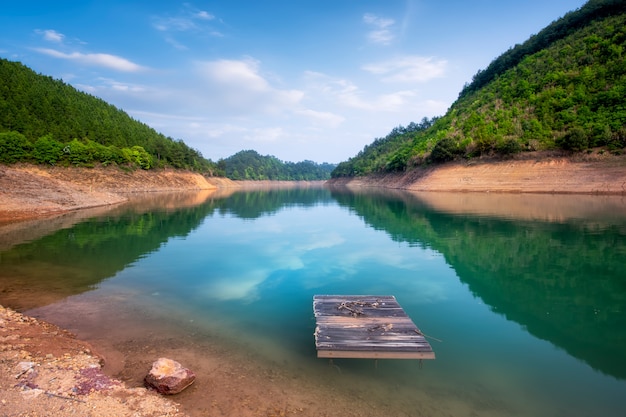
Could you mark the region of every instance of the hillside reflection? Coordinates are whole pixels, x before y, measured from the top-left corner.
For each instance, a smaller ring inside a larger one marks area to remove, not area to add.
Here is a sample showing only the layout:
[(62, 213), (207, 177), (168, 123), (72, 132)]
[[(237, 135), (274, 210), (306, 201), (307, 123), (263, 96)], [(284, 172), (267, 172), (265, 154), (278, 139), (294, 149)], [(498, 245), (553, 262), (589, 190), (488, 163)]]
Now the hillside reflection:
[(158, 193), (133, 196), (129, 203), (111, 208), (105, 207), (74, 212), (57, 218), (6, 226), (0, 232), (0, 304), (20, 310), (35, 308), (58, 301), (66, 297), (95, 288), (100, 282), (113, 276), (138, 260), (157, 250), (170, 239), (186, 237), (201, 224), (206, 217), (230, 215), (245, 219), (253, 219), (271, 214), (291, 206), (305, 207), (320, 204), (329, 204), (333, 201), (328, 190), (320, 187), (286, 187), (282, 189), (265, 189), (255, 188), (251, 190), (231, 189), (193, 193)]
[[(97, 286), (103, 280), (111, 277), (142, 257), (156, 250), (170, 238), (186, 236), (200, 224), (205, 217), (214, 211), (210, 190), (197, 193), (184, 193), (149, 195), (137, 197), (127, 204), (110, 208), (101, 208), (72, 213), (60, 218), (22, 224), (23, 230), (15, 229), (5, 235), (4, 250), (0, 252), (0, 303), (8, 307), (24, 310), (52, 303), (71, 295), (81, 293)], [(11, 236), (15, 237), (13, 243), (6, 240)], [(84, 217), (89, 213), (93, 217)]]
[(42, 306), (91, 289), (149, 254), (158, 250), (171, 239), (184, 239), (209, 217), (229, 216), (249, 220), (271, 215), (289, 208), (336, 204), (361, 218), (369, 227), (386, 232), (392, 240), (440, 252), (464, 284), (493, 311), (520, 325), (535, 337), (548, 341), (598, 370), (621, 379), (626, 379), (626, 356), (622, 353), (626, 342), (626, 202), (620, 197), (461, 194), (413, 194), (389, 191), (351, 191), (344, 189), (309, 188), (230, 190), (201, 194), (151, 195), (105, 212), (47, 229), (40, 227), (26, 240), (11, 244), (6, 241), (0, 252), (0, 304), (22, 310)]
[[(626, 380), (626, 356), (622, 353), (626, 342), (626, 274), (626, 202), (616, 197), (562, 196), (538, 196), (500, 195), (495, 197), (501, 205), (493, 205), (493, 196), (478, 194), (448, 194), (455, 203), (448, 201), (445, 194), (369, 193), (355, 193), (342, 190), (332, 194), (340, 204), (354, 211), (367, 223), (377, 229), (386, 231), (393, 240), (436, 250), (443, 255), (469, 289), (495, 312), (519, 324), (536, 337), (549, 341), (598, 370)], [(464, 200), (468, 208), (458, 204), (458, 199)], [(508, 205), (516, 209), (509, 211), (501, 207)], [(513, 210), (514, 217), (505, 216)]]

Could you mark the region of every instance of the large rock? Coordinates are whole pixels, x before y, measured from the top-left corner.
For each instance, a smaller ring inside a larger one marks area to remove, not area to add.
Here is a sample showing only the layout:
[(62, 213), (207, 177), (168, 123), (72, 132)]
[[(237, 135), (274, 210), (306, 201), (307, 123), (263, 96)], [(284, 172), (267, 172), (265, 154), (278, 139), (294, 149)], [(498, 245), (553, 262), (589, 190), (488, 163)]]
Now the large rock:
[(153, 389), (162, 394), (177, 394), (193, 383), (196, 377), (192, 371), (184, 367), (179, 363), (173, 360), (166, 358), (160, 358), (154, 362), (150, 371), (144, 380), (146, 386)]

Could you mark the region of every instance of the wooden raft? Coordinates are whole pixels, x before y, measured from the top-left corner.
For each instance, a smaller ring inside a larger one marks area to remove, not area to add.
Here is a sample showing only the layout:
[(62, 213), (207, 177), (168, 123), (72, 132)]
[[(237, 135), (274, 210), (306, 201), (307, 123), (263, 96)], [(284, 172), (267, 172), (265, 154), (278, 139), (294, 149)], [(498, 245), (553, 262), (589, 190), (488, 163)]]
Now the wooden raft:
[(313, 299), (313, 308), (316, 320), (315, 340), (318, 358), (363, 358), (386, 359), (435, 359), (435, 354), (425, 337), (400, 306), (394, 296), (352, 295), (315, 295)]

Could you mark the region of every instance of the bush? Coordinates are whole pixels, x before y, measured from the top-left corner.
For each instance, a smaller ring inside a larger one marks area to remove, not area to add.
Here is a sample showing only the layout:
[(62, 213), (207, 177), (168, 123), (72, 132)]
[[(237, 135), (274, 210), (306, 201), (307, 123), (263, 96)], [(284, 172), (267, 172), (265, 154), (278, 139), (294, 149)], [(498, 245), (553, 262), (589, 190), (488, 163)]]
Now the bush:
[(409, 152), (405, 149), (401, 150), (395, 152), (389, 159), (385, 167), (386, 171), (404, 171), (406, 168), (408, 159), (409, 159)]
[(62, 157), (64, 153), (63, 151), (64, 145), (52, 139), (52, 135), (46, 135), (39, 138), (35, 143), (32, 152), (32, 157), (35, 162), (42, 164), (56, 164)]
[(8, 132), (0, 133), (0, 162), (10, 163), (14, 163), (19, 161), (23, 161), (29, 158), (32, 149), (32, 145), (22, 133), (11, 131), (13, 132)]
[(568, 131), (564, 136), (557, 140), (557, 145), (563, 149), (567, 150), (576, 151), (581, 151), (587, 149), (589, 145), (589, 139), (587, 134), (584, 129), (579, 127), (575, 127)]
[(433, 162), (444, 162), (453, 160), (455, 157), (461, 153), (459, 149), (455, 140), (451, 138), (445, 138), (437, 142), (432, 151), (430, 157)]
[(94, 158), (93, 148), (88, 147), (88, 146), (76, 139), (74, 139), (68, 144), (64, 148), (67, 152), (67, 157), (71, 164), (78, 166), (93, 166)]
[(123, 148), (122, 152), (127, 161), (146, 170), (152, 168), (152, 157), (147, 153), (143, 147), (139, 146), (134, 146), (131, 148)]
[(478, 155), (487, 155), (491, 153), (495, 146), (495, 139), (491, 137), (485, 137), (483, 136), (475, 141), (475, 153)]
[(512, 155), (518, 153), (522, 151), (522, 146), (517, 140), (513, 139), (505, 139), (507, 140), (499, 141), (496, 145), (496, 152), (502, 155)]

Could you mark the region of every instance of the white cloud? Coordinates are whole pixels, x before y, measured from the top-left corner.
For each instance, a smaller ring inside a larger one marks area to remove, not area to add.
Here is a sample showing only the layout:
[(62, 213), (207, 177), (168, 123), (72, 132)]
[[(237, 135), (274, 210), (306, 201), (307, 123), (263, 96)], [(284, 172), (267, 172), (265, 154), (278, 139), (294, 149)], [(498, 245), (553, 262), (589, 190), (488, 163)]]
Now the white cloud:
[(195, 16), (198, 18), (204, 20), (211, 20), (215, 19), (215, 16), (205, 11), (200, 11), (195, 14)]
[(221, 60), (213, 61), (202, 64), (204, 74), (212, 80), (230, 86), (238, 86), (245, 90), (260, 92), (265, 92), (270, 90), (269, 83), (262, 77), (258, 74), (259, 66), (259, 62), (253, 59), (243, 60), (229, 60), (223, 59)]
[(377, 107), (386, 111), (396, 111), (408, 106), (413, 98), (417, 95), (414, 91), (405, 90), (382, 95), (378, 99), (378, 105)]
[(216, 20), (215, 15), (203, 10), (192, 10), (188, 4), (185, 4), (186, 7), (174, 16), (152, 16), (152, 24), (155, 29), (161, 32), (186, 32), (209, 33), (211, 36), (220, 37), (224, 36), (218, 31), (213, 29), (206, 25), (206, 22)]
[(119, 92), (138, 93), (142, 93), (146, 92), (146, 88), (140, 85), (125, 83), (113, 80), (109, 80), (105, 79), (104, 81), (109, 85), (111, 89)]
[(99, 66), (108, 68), (124, 72), (136, 72), (144, 70), (145, 68), (126, 59), (118, 56), (107, 54), (98, 53), (92, 54), (85, 54), (77, 52), (70, 53), (66, 53), (47, 48), (36, 48), (35, 50), (41, 53), (57, 58), (70, 60), (79, 62), (86, 65)]
[[(447, 104), (441, 101), (427, 100), (424, 92), (411, 87), (400, 89), (389, 89), (390, 84), (360, 82), (368, 88), (363, 88), (359, 85), (347, 79), (336, 78), (319, 72), (307, 71), (304, 76), (307, 90), (307, 102), (316, 103), (318, 107), (325, 103), (325, 107), (332, 115), (341, 113), (345, 120), (341, 124), (354, 132), (364, 126), (375, 126), (374, 119), (367, 115), (376, 112), (376, 121), (383, 125), (382, 120), (387, 120), (390, 128), (399, 122), (411, 121), (424, 116), (439, 115), (446, 110)], [(359, 120), (358, 125), (354, 126), (355, 120)], [(383, 111), (388, 116), (383, 116)]]
[(343, 79), (333, 79), (332, 77), (317, 73), (308, 73), (307, 75), (312, 84), (309, 88), (312, 94), (322, 94), (326, 96), (326, 101), (334, 104), (338, 104), (351, 109), (366, 111), (396, 111), (407, 105), (410, 99), (417, 94), (412, 91), (406, 90), (394, 92), (373, 94), (370, 92), (362, 90), (359, 86), (349, 80)]
[(302, 110), (296, 110), (295, 113), (308, 118), (316, 123), (327, 127), (334, 128), (338, 127), (345, 119), (344, 117), (334, 114), (335, 113), (317, 111), (309, 109)]
[(387, 19), (379, 17), (373, 14), (368, 13), (364, 15), (363, 19), (365, 23), (376, 26), (377, 27), (383, 29), (393, 25), (396, 22), (392, 19)]
[(183, 32), (198, 28), (197, 27), (196, 24), (192, 19), (184, 17), (155, 17), (153, 21), (153, 25), (157, 30), (162, 31), (179, 31)]
[(248, 130), (248, 133), (243, 135), (243, 139), (249, 142), (275, 142), (284, 137), (284, 129), (280, 127), (269, 127), (267, 128), (256, 128)]
[(60, 43), (62, 43), (65, 36), (62, 34), (54, 30), (48, 29), (50, 30), (36, 30), (36, 33), (42, 35), (44, 40), (51, 42)]
[(204, 82), (204, 87), (214, 103), (220, 107), (242, 112), (281, 112), (289, 110), (301, 100), (304, 94), (302, 91), (281, 89), (273, 87), (260, 73), (260, 62), (252, 59), (240, 60), (232, 60), (222, 59), (222, 60), (199, 62), (196, 67), (198, 73)]
[(189, 48), (185, 45), (177, 41), (177, 40), (170, 36), (166, 36), (164, 40), (175, 48), (181, 50), (188, 50)]
[(379, 16), (370, 13), (363, 15), (363, 21), (368, 25), (375, 28), (368, 33), (368, 39), (372, 42), (378, 44), (386, 45), (390, 44), (395, 37), (389, 28), (395, 24), (395, 21), (392, 19), (379, 17)]
[(402, 57), (387, 61), (369, 64), (362, 67), (363, 70), (373, 74), (382, 76), (382, 81), (387, 82), (399, 82), (403, 83), (420, 82), (425, 82), (435, 78), (442, 77), (445, 73), (447, 66), (447, 60), (437, 60), (432, 57), (409, 56)]

